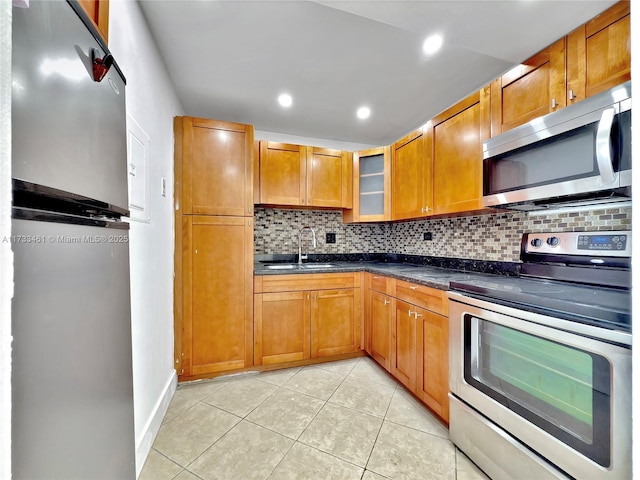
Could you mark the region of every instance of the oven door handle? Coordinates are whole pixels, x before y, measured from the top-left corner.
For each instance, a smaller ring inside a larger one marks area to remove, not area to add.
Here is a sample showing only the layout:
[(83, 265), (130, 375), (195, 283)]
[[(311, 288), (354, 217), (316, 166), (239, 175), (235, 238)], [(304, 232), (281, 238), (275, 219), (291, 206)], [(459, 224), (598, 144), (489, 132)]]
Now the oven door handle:
[[(578, 335), (588, 337), (627, 348), (631, 348), (631, 333), (618, 330), (604, 328), (564, 319), (549, 316), (495, 303), (489, 300), (484, 300), (454, 291), (448, 291), (447, 295), (450, 301), (458, 303), (503, 316), (511, 322), (507, 326), (516, 326), (522, 320), (528, 321), (532, 323)], [(450, 320), (455, 322), (460, 320), (450, 314)], [(453, 303), (450, 303), (450, 313), (453, 309)]]
[(611, 141), (611, 134), (616, 112), (616, 108), (608, 108), (603, 111), (598, 125), (595, 143), (595, 151), (598, 168), (603, 186), (614, 186), (616, 178), (613, 166), (612, 148)]

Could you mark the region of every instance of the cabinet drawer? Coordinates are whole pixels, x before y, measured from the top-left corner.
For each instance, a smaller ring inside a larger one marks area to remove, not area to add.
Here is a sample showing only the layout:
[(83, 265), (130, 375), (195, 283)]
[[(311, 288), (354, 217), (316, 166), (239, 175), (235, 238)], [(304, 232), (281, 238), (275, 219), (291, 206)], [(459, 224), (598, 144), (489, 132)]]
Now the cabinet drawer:
[(306, 274), (276, 275), (255, 276), (254, 280), (254, 289), (255, 293), (268, 293), (307, 290), (312, 290), (335, 289), (360, 287), (360, 272), (355, 273)]
[(391, 279), (387, 277), (380, 275), (375, 274), (371, 274), (371, 284), (370, 288), (373, 290), (384, 293), (391, 293), (387, 290)]
[(396, 287), (395, 296), (400, 299), (412, 304), (422, 307), (433, 312), (448, 316), (448, 302), (445, 291), (429, 287), (400, 280), (397, 280)]

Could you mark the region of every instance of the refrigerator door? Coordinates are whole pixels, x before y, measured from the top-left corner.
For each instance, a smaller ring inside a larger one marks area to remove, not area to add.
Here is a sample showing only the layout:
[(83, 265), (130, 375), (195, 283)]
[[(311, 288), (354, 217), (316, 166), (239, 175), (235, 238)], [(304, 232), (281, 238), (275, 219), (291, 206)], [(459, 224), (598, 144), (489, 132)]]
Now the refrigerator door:
[[(12, 449), (13, 479), (135, 479), (135, 460), (130, 305), (128, 229), (124, 229), (14, 219), (12, 224), (15, 271), (15, 289), (13, 303)], [(118, 221), (113, 227), (129, 227)]]
[(98, 58), (103, 58), (104, 52), (71, 6), (65, 1), (31, 1), (28, 8), (13, 7), (12, 101), (12, 174), (15, 178), (81, 195), (128, 209), (125, 95), (125, 83), (114, 65), (101, 82), (94, 82), (91, 55), (91, 49), (98, 49)]

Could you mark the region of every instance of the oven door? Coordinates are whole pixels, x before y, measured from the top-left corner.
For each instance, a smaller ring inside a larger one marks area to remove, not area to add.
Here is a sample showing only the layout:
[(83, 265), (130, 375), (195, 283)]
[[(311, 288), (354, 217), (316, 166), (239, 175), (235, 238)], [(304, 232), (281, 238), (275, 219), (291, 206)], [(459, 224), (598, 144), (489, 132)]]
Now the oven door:
[(589, 335), (585, 336), (566, 331), (567, 321), (522, 311), (450, 292), (450, 322), (451, 360), (450, 381), (452, 393), (524, 444), (568, 474), (577, 478), (629, 478), (631, 471), (631, 432), (629, 422), (631, 411), (631, 349), (623, 345), (617, 345), (597, 339), (599, 328), (593, 326)]

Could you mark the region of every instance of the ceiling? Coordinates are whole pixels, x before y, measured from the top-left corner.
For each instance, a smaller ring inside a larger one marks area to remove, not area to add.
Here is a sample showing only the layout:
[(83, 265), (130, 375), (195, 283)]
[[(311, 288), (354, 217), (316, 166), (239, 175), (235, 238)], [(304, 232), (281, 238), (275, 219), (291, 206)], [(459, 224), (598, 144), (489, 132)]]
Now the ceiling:
[[(548, 0), (472, 1), (443, 0), (439, 1), (320, 1), (142, 0), (140, 4), (187, 115), (253, 124), (258, 130), (370, 145), (386, 145), (423, 124), (438, 113), (604, 10), (616, 1), (552, 1)], [(424, 39), (433, 32), (444, 36), (443, 48), (431, 57), (421, 52)], [(293, 96), (293, 105), (285, 110), (278, 105), (277, 98), (283, 91)], [(356, 109), (364, 104), (371, 109), (371, 116), (364, 121), (356, 117)]]

